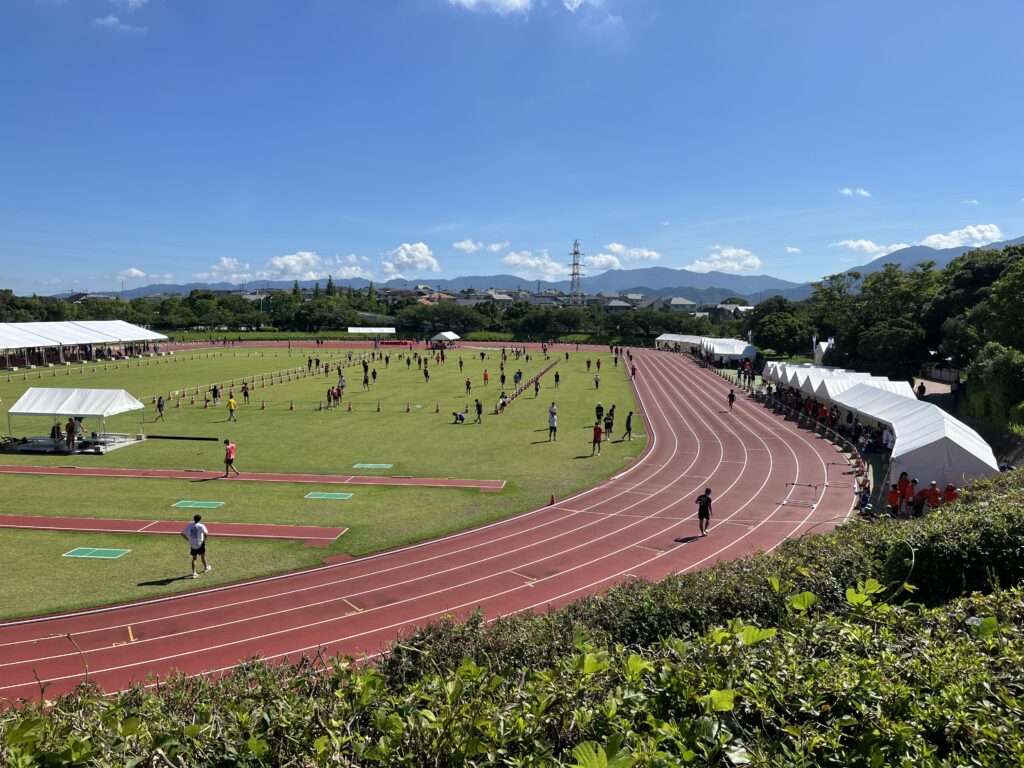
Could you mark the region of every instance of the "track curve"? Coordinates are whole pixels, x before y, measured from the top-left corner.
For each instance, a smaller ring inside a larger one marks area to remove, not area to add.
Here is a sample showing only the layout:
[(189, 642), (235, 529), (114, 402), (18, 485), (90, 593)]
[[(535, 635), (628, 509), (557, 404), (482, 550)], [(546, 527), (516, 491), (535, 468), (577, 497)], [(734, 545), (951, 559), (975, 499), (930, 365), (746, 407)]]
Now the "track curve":
[[(840, 456), (832, 445), (740, 397), (731, 413), (726, 403), (727, 383), (687, 358), (648, 350), (633, 353), (638, 372), (634, 383), (649, 436), (647, 450), (625, 472), (558, 503), (483, 527), (403, 549), (290, 574), (91, 611), (0, 624), (0, 695), (9, 699), (39, 697), (38, 679), (49, 684), (47, 696), (69, 689), (82, 680), (85, 660), (91, 678), (110, 692), (178, 670), (191, 674), (222, 671), (255, 654), (274, 660), (314, 651), (374, 656), (404, 630), (447, 614), (463, 615), (481, 606), (489, 616), (561, 605), (632, 575), (654, 579), (777, 546), (784, 538), (836, 525), (850, 512), (850, 489), (827, 486), (828, 465)], [(694, 499), (708, 485), (713, 489), (715, 514), (708, 537), (698, 539)], [(792, 485), (815, 490), (816, 505), (782, 504)]]

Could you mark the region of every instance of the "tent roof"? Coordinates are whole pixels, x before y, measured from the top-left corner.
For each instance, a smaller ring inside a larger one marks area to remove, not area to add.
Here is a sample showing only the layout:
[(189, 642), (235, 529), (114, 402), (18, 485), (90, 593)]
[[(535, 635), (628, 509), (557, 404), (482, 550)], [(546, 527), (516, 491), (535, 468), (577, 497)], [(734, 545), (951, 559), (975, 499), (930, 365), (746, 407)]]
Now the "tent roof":
[(126, 412), (144, 409), (144, 405), (125, 390), (50, 388), (31, 387), (27, 390), (9, 410), (10, 415), (55, 416), (90, 416), (107, 417)]
[(704, 338), (702, 343), (703, 347), (714, 355), (722, 357), (737, 357), (754, 358), (756, 355), (756, 349), (747, 342), (735, 339), (717, 338)]
[(704, 337), (700, 336), (677, 334), (670, 334), (666, 333), (661, 335), (656, 338), (655, 342), (662, 342), (688, 344), (694, 345), (699, 344), (703, 341)]
[(38, 347), (50, 348), (65, 345), (90, 344), (107, 344), (142, 341), (163, 341), (168, 337), (120, 320), (107, 321), (73, 321), (51, 322), (0, 323), (0, 349), (18, 349)]
[(395, 334), (397, 330), (393, 327), (348, 327), (347, 332), (351, 334), (376, 334), (380, 335), (387, 334)]
[(460, 340), (460, 336), (450, 331), (442, 332), (431, 338), (432, 341), (451, 341)]

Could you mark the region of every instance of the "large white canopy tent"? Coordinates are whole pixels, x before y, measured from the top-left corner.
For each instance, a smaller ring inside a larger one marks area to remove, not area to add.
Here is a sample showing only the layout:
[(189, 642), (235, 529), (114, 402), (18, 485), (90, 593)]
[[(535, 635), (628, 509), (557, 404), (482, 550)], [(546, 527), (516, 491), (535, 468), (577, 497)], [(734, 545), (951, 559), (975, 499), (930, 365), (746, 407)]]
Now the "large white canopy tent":
[(10, 353), (21, 351), (28, 365), (28, 350), (33, 349), (60, 349), (60, 360), (63, 360), (63, 347), (107, 346), (131, 343), (167, 341), (166, 336), (120, 320), (102, 321), (72, 321), (48, 322), (0, 323), (0, 350), (5, 351), (7, 366), (10, 367)]
[(432, 338), (431, 341), (438, 342), (452, 342), (460, 340), (460, 336), (450, 331), (448, 331), (439, 333)]
[(30, 387), (8, 410), (8, 435), (13, 438), (12, 416), (46, 416), (56, 420), (64, 417), (79, 418), (97, 418), (101, 421), (98, 433), (106, 433), (106, 419), (124, 413), (140, 411), (140, 435), (144, 428), (144, 404), (123, 389), (94, 389)]
[(998, 463), (990, 447), (976, 432), (933, 404), (874, 387), (869, 383), (860, 383), (837, 395), (836, 402), (862, 417), (889, 425), (893, 430), (896, 440), (891, 459), (891, 477), (904, 471), (926, 483), (933, 480), (941, 484), (952, 483), (959, 486), (968, 481), (998, 472)]
[(715, 338), (704, 337), (701, 344), (705, 352), (711, 354), (714, 358), (726, 361), (734, 361), (742, 359), (749, 359), (753, 360), (756, 356), (756, 350), (754, 346), (745, 341), (735, 339)]
[(655, 340), (655, 345), (656, 349), (672, 348), (677, 344), (684, 347), (700, 346), (705, 337), (682, 334), (666, 334), (659, 335)]

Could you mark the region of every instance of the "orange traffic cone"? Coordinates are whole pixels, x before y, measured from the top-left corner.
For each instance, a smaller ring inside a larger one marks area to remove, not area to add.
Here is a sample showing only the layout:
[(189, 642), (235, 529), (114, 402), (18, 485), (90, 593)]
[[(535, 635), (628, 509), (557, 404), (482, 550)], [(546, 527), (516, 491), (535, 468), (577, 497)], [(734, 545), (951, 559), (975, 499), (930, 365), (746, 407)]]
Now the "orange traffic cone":
[(319, 406), (318, 410), (323, 412), (324, 408), (324, 404), (322, 400), (319, 402)]
[(436, 403), (435, 406), (435, 413), (440, 413), (439, 403)]
[(549, 506), (557, 504), (556, 503), (556, 499), (554, 495), (552, 494), (549, 501)]
[(266, 410), (266, 404), (265, 400), (261, 400), (261, 405), (260, 410)]
[(376, 407), (377, 412), (381, 412), (382, 408), (381, 407), (381, 402), (379, 401), (377, 401), (377, 409)]
[(407, 413), (411, 412), (411, 403), (407, 402), (406, 411)]
[(290, 411), (294, 411), (295, 409), (294, 405), (294, 401), (290, 401), (289, 409)]
[(195, 405), (195, 396), (192, 396), (190, 400), (190, 405)]
[(175, 408), (180, 408), (181, 406), (181, 402), (180, 398), (176, 400)]
[(350, 412), (353, 410), (351, 400), (350, 400), (347, 405), (347, 411)]

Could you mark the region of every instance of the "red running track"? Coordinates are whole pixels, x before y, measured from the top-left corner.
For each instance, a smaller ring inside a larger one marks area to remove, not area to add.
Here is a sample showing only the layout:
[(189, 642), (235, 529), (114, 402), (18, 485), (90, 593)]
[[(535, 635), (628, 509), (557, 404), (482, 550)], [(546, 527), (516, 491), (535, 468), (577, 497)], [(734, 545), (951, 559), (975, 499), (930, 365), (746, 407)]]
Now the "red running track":
[(506, 481), (496, 480), (475, 480), (452, 478), (423, 478), (395, 476), (391, 477), (353, 475), (327, 475), (272, 473), (243, 473), (239, 476), (224, 477), (220, 472), (209, 472), (198, 470), (177, 470), (110, 468), (94, 468), (63, 466), (0, 465), (0, 473), (101, 477), (117, 477), (204, 480), (223, 480), (231, 482), (271, 482), (324, 484), (385, 485), (479, 489), (483, 492), (497, 492), (503, 489)]
[[(47, 695), (67, 690), (83, 678), (82, 658), (64, 635), (71, 633), (87, 659), (91, 678), (111, 692), (176, 669), (191, 674), (220, 672), (255, 654), (275, 660), (317, 650), (375, 657), (404, 630), (447, 614), (464, 615), (479, 606), (490, 616), (561, 605), (633, 575), (654, 579), (777, 546), (785, 538), (832, 526), (845, 519), (851, 508), (851, 489), (825, 485), (829, 465), (841, 456), (831, 444), (788, 423), (752, 401), (741, 398), (731, 413), (726, 406), (727, 383), (688, 359), (664, 352), (635, 352), (638, 375), (635, 383), (649, 437), (648, 450), (623, 473), (563, 501), (484, 527), (391, 552), (281, 576), (92, 611), (0, 624), (0, 695), (10, 698), (39, 696), (35, 675), (51, 684)], [(696, 539), (695, 498), (707, 485), (713, 489), (715, 514), (709, 537)], [(816, 493), (815, 507), (784, 504), (790, 483), (807, 483), (801, 490)]]
[[(180, 535), (184, 526), (182, 521), (129, 520), (100, 518), (74, 518), (14, 515), (0, 515), (0, 528), (115, 533), (139, 533), (159, 535)], [(214, 537), (302, 540), (306, 546), (327, 547), (348, 529), (344, 528), (313, 526), (266, 524), (216, 523), (213, 532)]]

